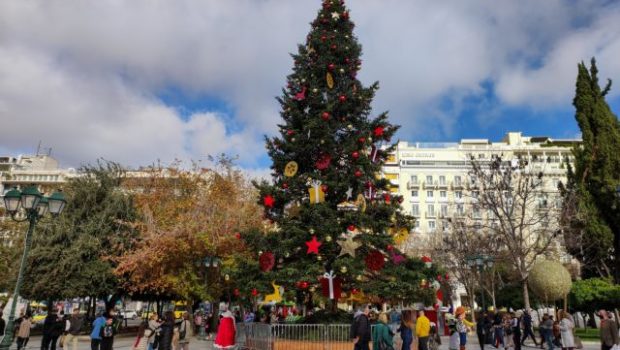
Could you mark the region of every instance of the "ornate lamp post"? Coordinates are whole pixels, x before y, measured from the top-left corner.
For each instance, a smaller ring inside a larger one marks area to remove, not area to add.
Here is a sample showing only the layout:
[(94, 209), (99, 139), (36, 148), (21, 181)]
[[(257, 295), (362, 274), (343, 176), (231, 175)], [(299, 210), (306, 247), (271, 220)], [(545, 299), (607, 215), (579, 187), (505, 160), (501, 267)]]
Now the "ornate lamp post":
[[(61, 192), (56, 192), (48, 197), (43, 196), (35, 186), (29, 186), (21, 191), (15, 188), (6, 193), (4, 197), (4, 202), (6, 210), (14, 221), (20, 222), (29, 221), (29, 227), (25, 238), (24, 249), (20, 264), (19, 272), (14, 292), (7, 326), (5, 330), (5, 335), (0, 344), (0, 350), (8, 350), (12, 343), (14, 331), (14, 322), (17, 303), (23, 281), (23, 275), (31, 244), (34, 229), (39, 220), (49, 212), (51, 216), (55, 218), (62, 213), (66, 204), (66, 200)], [(17, 215), (22, 208), (26, 216), (20, 219)]]
[[(466, 258), (467, 264), (471, 269), (477, 269), (480, 274), (482, 280), (484, 272), (485, 271), (492, 268), (494, 264), (494, 259), (490, 256), (482, 254), (480, 255), (470, 256)], [(486, 307), (484, 287), (482, 287), (482, 293), (481, 291), (482, 301), (482, 305), (483, 311), (486, 311)], [(481, 280), (481, 287), (483, 282)]]

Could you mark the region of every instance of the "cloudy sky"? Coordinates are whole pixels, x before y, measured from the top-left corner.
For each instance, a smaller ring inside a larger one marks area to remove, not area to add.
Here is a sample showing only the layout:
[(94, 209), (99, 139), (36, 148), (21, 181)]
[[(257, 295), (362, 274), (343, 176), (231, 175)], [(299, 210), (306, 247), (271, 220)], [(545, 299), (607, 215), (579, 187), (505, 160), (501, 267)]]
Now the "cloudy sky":
[[(320, 5), (320, 0), (113, 0), (72, 1), (56, 0), (5, 0), (0, 2), (0, 154), (32, 153), (40, 140), (66, 166), (76, 166), (102, 157), (132, 166), (182, 159), (206, 160), (208, 154), (226, 153), (239, 156), (239, 164), (256, 173), (269, 166), (262, 140), (264, 134), (274, 134), (279, 117), (276, 99), (293, 64), (289, 56), (304, 39)], [(379, 79), (381, 87), (373, 104), (375, 112), (389, 110), (392, 120), (403, 125), (398, 138), (410, 141), (450, 141), (468, 137), (499, 139), (507, 130), (557, 137), (573, 137), (579, 134), (571, 105), (577, 62), (597, 56), (601, 78), (610, 78), (620, 83), (620, 1), (581, 0), (467, 0), (348, 0), (357, 35), (364, 48), (363, 65), (360, 77), (365, 84)], [(612, 89), (609, 100), (616, 114), (620, 111), (620, 85)]]

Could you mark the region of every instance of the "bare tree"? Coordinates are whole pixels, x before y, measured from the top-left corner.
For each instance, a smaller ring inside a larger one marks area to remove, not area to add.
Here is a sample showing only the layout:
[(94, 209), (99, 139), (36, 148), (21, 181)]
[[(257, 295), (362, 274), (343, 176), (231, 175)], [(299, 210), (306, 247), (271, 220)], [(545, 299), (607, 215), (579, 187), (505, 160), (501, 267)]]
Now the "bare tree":
[(561, 198), (558, 190), (546, 182), (541, 163), (530, 165), (526, 160), (514, 159), (510, 161), (503, 161), (501, 157), (495, 156), (490, 161), (471, 158), (469, 193), (473, 212), (485, 210), (487, 218), (476, 223), (489, 234), (489, 238), (501, 244), (502, 250), (506, 257), (506, 263), (512, 267), (522, 284), (525, 307), (530, 308), (528, 285), (528, 276), (533, 265), (540, 256), (551, 254), (559, 249), (559, 241), (557, 237), (560, 231), (559, 221)]

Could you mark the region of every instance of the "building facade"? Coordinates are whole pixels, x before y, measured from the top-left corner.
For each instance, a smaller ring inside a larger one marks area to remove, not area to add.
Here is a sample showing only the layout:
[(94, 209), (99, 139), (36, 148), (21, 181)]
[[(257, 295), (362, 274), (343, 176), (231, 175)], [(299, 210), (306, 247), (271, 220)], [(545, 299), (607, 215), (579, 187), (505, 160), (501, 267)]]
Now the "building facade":
[[(498, 156), (507, 161), (518, 159), (528, 161), (531, 168), (544, 174), (543, 179), (545, 188), (549, 191), (557, 191), (559, 181), (566, 183), (567, 166), (566, 161), (573, 163), (572, 148), (581, 142), (577, 139), (552, 139), (548, 137), (527, 137), (518, 132), (508, 132), (500, 142), (493, 142), (486, 139), (464, 139), (457, 143), (417, 143), (399, 142), (394, 153), (383, 169), (383, 176), (391, 181), (393, 192), (403, 196), (403, 208), (405, 212), (415, 217), (416, 221), (414, 229), (409, 240), (418, 243), (432, 238), (447, 227), (447, 219), (456, 216), (471, 215), (473, 210), (473, 218), (484, 219), (484, 213), (477, 213), (470, 194), (475, 194), (477, 180), (470, 175), (472, 157), (481, 161), (488, 161)], [(549, 203), (549, 205), (561, 205), (561, 203)]]

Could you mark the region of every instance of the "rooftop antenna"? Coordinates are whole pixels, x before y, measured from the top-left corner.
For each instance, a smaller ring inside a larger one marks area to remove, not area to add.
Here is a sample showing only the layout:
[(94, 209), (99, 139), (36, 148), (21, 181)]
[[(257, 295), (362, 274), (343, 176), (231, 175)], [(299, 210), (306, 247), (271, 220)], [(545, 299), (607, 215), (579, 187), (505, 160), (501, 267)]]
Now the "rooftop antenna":
[(39, 156), (40, 151), (41, 147), (41, 141), (40, 139), (37, 147), (36, 156)]

